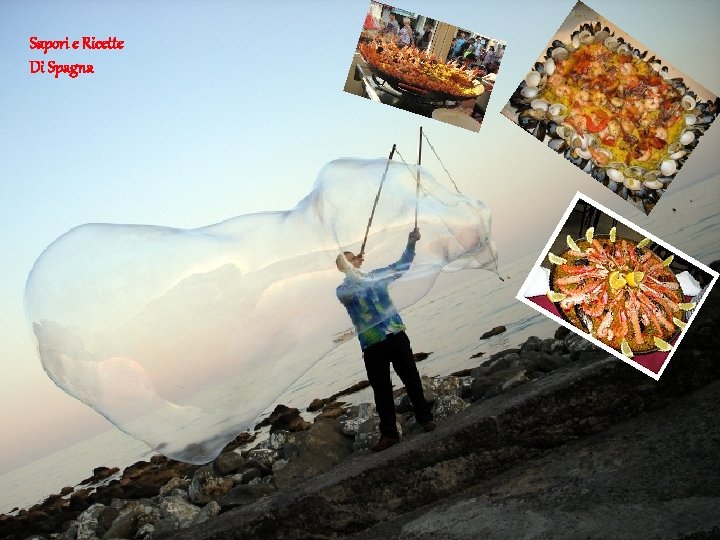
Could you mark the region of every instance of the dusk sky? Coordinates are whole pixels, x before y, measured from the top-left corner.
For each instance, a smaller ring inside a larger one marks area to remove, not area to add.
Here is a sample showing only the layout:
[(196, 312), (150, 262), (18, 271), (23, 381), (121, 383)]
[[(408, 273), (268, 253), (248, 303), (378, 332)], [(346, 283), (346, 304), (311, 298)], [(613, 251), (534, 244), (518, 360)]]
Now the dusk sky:
[[(342, 92), (368, 2), (295, 1), (65, 2), (4, 1), (0, 6), (0, 69), (2, 73), (0, 120), (0, 207), (2, 258), (0, 269), (0, 357), (3, 363), (0, 392), (0, 474), (113, 426), (98, 414), (57, 388), (43, 371), (23, 310), (24, 283), (35, 260), (50, 243), (73, 227), (86, 223), (148, 224), (193, 229), (244, 214), (293, 208), (310, 190), (322, 165), (339, 157), (383, 157), (396, 142), (406, 159), (415, 159), (418, 129), (421, 125), (465, 194), (481, 200), (490, 208), (501, 264), (542, 249), (574, 194), (579, 190), (644, 228), (647, 217), (551, 151), (500, 114), (501, 109), (576, 2), (572, 0), (499, 2), (410, 0), (397, 6), (507, 42), (507, 49), (480, 134), (464, 130)], [(719, 95), (720, 5), (717, 1), (589, 0), (585, 3), (713, 93)], [(720, 127), (713, 125), (673, 184), (672, 189), (719, 174)], [(125, 40), (123, 50), (30, 51), (29, 38), (72, 40), (88, 35)], [(29, 60), (54, 60), (61, 63), (93, 63), (95, 73), (72, 78), (29, 73)], [(652, 216), (668, 214), (668, 230), (684, 222), (660, 202)], [(424, 162), (440, 179), (445, 174), (428, 152)]]

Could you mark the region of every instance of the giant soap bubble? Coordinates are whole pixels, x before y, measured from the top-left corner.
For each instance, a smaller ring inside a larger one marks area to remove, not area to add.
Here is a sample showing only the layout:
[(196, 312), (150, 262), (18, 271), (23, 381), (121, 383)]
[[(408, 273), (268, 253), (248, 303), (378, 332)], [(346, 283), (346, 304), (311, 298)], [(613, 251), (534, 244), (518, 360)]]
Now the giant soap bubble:
[(334, 345), (332, 337), (351, 325), (344, 308), (334, 294), (343, 277), (334, 264), (340, 251), (359, 251), (381, 177), (388, 173), (367, 240), (364, 269), (384, 266), (400, 258), (413, 227), (417, 203), (418, 226), (422, 234), (412, 266), (390, 288), (397, 309), (405, 308), (427, 293), (441, 269), (495, 268), (496, 260), (490, 232), (490, 215), (481, 203), (444, 188), (424, 169), (386, 160), (340, 159), (324, 166), (311, 193), (292, 210), (239, 216), (215, 225), (189, 230), (143, 225), (84, 224), (71, 230), (51, 244), (37, 260), (29, 276), (25, 294), (26, 313), (33, 330), (44, 369), (59, 387), (99, 412), (121, 430), (147, 443), (155, 451), (179, 460), (202, 464), (214, 458), (227, 442), (256, 421), (280, 395)]

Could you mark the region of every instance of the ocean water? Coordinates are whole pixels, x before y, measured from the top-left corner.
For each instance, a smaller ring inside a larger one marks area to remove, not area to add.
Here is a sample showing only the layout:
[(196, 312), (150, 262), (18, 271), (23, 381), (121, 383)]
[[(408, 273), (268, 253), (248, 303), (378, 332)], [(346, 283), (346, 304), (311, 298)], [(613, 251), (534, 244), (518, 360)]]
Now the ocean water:
[[(495, 274), (485, 271), (468, 271), (466, 281), (442, 288), (437, 287), (416, 304), (402, 312), (414, 351), (433, 353), (418, 365), (421, 375), (436, 376), (478, 365), (494, 352), (519, 345), (529, 336), (550, 337), (558, 325), (514, 298), (539, 254), (533, 253), (512, 262), (500, 265), (499, 272), (506, 280), (502, 283)], [(148, 459), (152, 454), (145, 445), (117, 430), (111, 430), (0, 476), (0, 513), (6, 513), (15, 507), (25, 508), (43, 500), (47, 495), (58, 492), (65, 486), (74, 486), (91, 475), (93, 468), (103, 466), (123, 468), (141, 459)], [(706, 264), (720, 258), (720, 176), (715, 175), (686, 189), (666, 194), (662, 200), (663, 205), (676, 208), (673, 212), (653, 212), (641, 226), (678, 249)], [(275, 401), (303, 410), (313, 399), (327, 397), (366, 378), (359, 345), (354, 338), (343, 343), (321, 358)], [(373, 400), (370, 388), (340, 399), (353, 403)], [(498, 325), (506, 325), (506, 332), (486, 340), (478, 339), (482, 334)], [(483, 358), (470, 359), (477, 352), (484, 352)]]

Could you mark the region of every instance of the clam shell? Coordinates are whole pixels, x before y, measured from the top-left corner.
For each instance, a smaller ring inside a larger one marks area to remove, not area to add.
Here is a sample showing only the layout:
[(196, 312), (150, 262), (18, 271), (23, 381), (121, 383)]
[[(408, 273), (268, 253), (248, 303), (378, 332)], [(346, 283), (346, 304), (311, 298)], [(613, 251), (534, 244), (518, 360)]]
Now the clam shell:
[(693, 131), (689, 130), (685, 132), (680, 136), (679, 141), (682, 145), (687, 145), (691, 143), (695, 140), (695, 135)]
[(696, 106), (696, 102), (694, 98), (690, 95), (686, 95), (682, 98), (681, 103), (682, 107), (687, 111), (693, 110)]
[(544, 71), (547, 76), (550, 76), (554, 74), (555, 70), (555, 63), (553, 59), (554, 58), (548, 58), (545, 62), (544, 67)]
[(677, 169), (677, 165), (676, 161), (672, 160), (664, 160), (661, 164), (660, 170), (664, 176), (669, 176), (675, 173)]
[(640, 190), (644, 187), (643, 182), (636, 178), (626, 177), (624, 181), (624, 185), (631, 191), (636, 191)]
[(526, 98), (534, 98), (539, 92), (538, 87), (526, 86), (521, 90), (521, 95)]
[(527, 86), (532, 87), (537, 87), (542, 79), (541, 74), (536, 71), (531, 71), (526, 75), (525, 80)]
[(625, 178), (623, 174), (618, 169), (614, 168), (608, 168), (606, 172), (608, 177), (613, 181), (620, 184), (624, 182)]
[(587, 30), (582, 30), (578, 36), (579, 39), (582, 43), (587, 44), (592, 43), (594, 40), (594, 35), (590, 32)]
[(638, 178), (642, 178), (645, 173), (645, 168), (637, 166), (627, 167), (625, 170), (625, 174), (626, 178), (629, 177)]
[(644, 186), (650, 189), (659, 189), (663, 188), (664, 184), (660, 181), (656, 179), (654, 180), (647, 180), (643, 182)]
[(568, 110), (566, 106), (562, 104), (557, 103), (548, 106), (548, 112), (551, 116), (556, 117), (563, 117), (567, 115)]
[(617, 47), (616, 52), (619, 54), (628, 54), (632, 53), (630, 48), (627, 44), (623, 43)]
[(579, 34), (577, 34), (573, 36), (571, 40), (571, 44), (575, 49), (579, 48), (579, 47), (581, 43), (581, 38), (580, 40)]
[(560, 124), (556, 129), (556, 133), (562, 138), (569, 141), (573, 138), (575, 134), (575, 130), (570, 125), (564, 124)]
[(698, 117), (693, 114), (685, 114), (684, 117), (684, 121), (686, 126), (691, 126), (696, 124), (697, 122), (697, 118)]
[(602, 31), (596, 33), (594, 37), (594, 41), (598, 43), (603, 42), (610, 36), (609, 32), (606, 30), (600, 30)]
[(568, 50), (563, 47), (558, 47), (554, 49), (553, 50), (551, 54), (551, 55), (554, 60), (565, 60), (569, 57), (569, 53)]
[(580, 158), (589, 160), (593, 157), (589, 151), (582, 148), (576, 148), (575, 150), (575, 154)]
[(656, 72), (658, 72), (661, 70), (662, 66), (662, 64), (658, 62), (655, 62), (651, 64), (651, 68)]
[(539, 109), (545, 111), (547, 111), (550, 104), (549, 102), (543, 99), (535, 99), (530, 104), (532, 109)]
[(604, 40), (604, 44), (607, 49), (611, 51), (615, 51), (618, 47), (619, 43), (616, 38), (615, 38), (611, 36)]
[(547, 115), (546, 111), (542, 109), (533, 108), (528, 111), (527, 114), (534, 118), (538, 120), (545, 120)]
[(673, 160), (677, 160), (687, 154), (686, 150), (682, 149), (671, 154), (670, 153), (668, 157)]

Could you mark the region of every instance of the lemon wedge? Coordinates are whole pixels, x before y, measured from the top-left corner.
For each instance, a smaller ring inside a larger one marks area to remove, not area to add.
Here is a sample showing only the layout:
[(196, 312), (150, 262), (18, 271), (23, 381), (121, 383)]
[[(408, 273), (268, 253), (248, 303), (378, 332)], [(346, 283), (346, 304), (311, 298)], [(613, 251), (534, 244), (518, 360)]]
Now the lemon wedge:
[(632, 350), (631, 350), (629, 345), (625, 339), (624, 338), (621, 342), (621, 350), (622, 354), (623, 354), (629, 358), (631, 358), (634, 356)]
[(693, 309), (696, 307), (696, 303), (692, 302), (688, 302), (690, 303), (679, 303), (678, 306), (681, 310), (688, 311)]
[(549, 291), (546, 293), (548, 298), (551, 302), (558, 302), (562, 300), (567, 297), (567, 295), (563, 293), (553, 291)]
[(554, 254), (551, 251), (548, 255), (548, 258), (551, 263), (554, 264), (558, 265), (567, 263), (567, 260)]
[(645, 275), (644, 272), (638, 271), (628, 272), (625, 277), (628, 285), (632, 287), (637, 287), (643, 279)]
[(675, 317), (673, 317), (673, 322), (677, 327), (681, 329), (685, 329), (687, 325), (685, 322)]
[(614, 243), (616, 239), (616, 227), (612, 227), (609, 232), (610, 240), (610, 241)]
[(588, 228), (585, 234), (585, 237), (588, 242), (591, 243), (593, 239), (594, 231), (594, 227), (589, 227), (591, 228)]
[(671, 255), (668, 257), (662, 262), (663, 266), (669, 266), (672, 262), (674, 258), (674, 255)]
[(609, 277), (609, 281), (610, 285), (613, 290), (618, 290), (624, 287), (627, 283), (626, 277), (622, 276), (619, 271), (613, 271)]
[(650, 239), (648, 238), (644, 238), (644, 239), (640, 241), (637, 245), (638, 248), (642, 248), (646, 246), (650, 243)]
[(570, 235), (568, 235), (566, 239), (566, 242), (568, 246), (571, 250), (579, 252), (581, 250), (580, 249)]
[(654, 342), (659, 351), (665, 352), (670, 350), (671, 348), (670, 344), (669, 344), (663, 340), (655, 336), (654, 335), (653, 340)]

